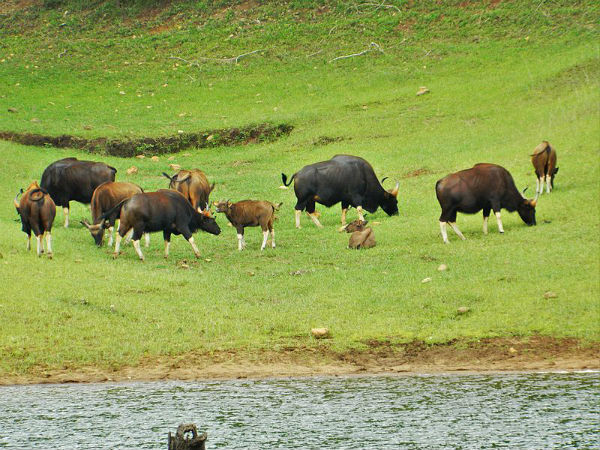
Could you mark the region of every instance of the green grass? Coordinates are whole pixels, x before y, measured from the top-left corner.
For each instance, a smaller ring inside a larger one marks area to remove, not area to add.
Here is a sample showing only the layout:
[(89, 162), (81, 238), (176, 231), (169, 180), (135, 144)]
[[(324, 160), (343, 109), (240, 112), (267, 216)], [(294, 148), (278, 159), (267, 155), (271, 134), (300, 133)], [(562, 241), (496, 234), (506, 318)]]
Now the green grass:
[[(596, 2), (511, 2), (440, 6), (428, 1), (412, 7), (403, 2), (391, 2), (403, 11), (350, 9), (341, 2), (277, 2), (246, 10), (221, 7), (219, 2), (182, 2), (148, 12), (135, 2), (118, 12), (107, 1), (90, 11), (74, 0), (59, 10), (36, 8), (11, 13), (0, 29), (0, 130), (95, 137), (156, 136), (270, 121), (295, 125), (291, 136), (273, 143), (186, 151), (158, 161), (92, 156), (118, 168), (117, 180), (137, 182), (147, 190), (167, 187), (161, 174), (172, 163), (201, 168), (217, 186), (211, 199), (265, 199), (284, 203), (275, 226), (278, 249), (259, 252), (261, 231), (247, 228), (247, 249), (239, 254), (234, 231), (220, 215), (221, 236), (196, 235), (203, 258), (195, 262), (190, 246), (180, 237), (173, 238), (170, 259), (164, 260), (161, 234), (154, 234), (143, 264), (129, 245), (116, 261), (106, 247), (98, 250), (78, 219), (90, 216), (86, 206), (72, 203), (72, 228), (63, 229), (60, 211), (55, 222), (53, 261), (28, 252), (11, 199), (52, 161), (66, 156), (91, 157), (83, 152), (0, 143), (0, 275), (5, 288), (0, 298), (0, 374), (23, 374), (41, 367), (68, 368), (91, 364), (107, 368), (135, 363), (144, 357), (233, 349), (251, 355), (259, 349), (328, 346), (334, 350), (363, 349), (368, 340), (444, 342), (491, 337), (544, 335), (600, 341), (599, 272), (599, 102), (598, 7)], [(371, 215), (378, 245), (369, 251), (346, 250), (348, 235), (337, 233), (340, 208), (319, 208), (325, 228), (318, 231), (304, 215), (301, 230), (293, 228), (294, 191), (279, 189), (281, 171), (290, 175), (306, 164), (326, 159), (337, 153), (360, 154), (372, 163), (378, 175), (400, 179), (399, 216), (390, 218), (381, 211)], [(485, 161), (501, 164), (512, 173), (518, 187), (534, 191), (535, 181), (528, 154), (544, 138), (557, 147), (559, 168), (554, 192), (539, 199), (536, 228), (526, 227), (516, 214), (503, 213), (505, 235), (499, 235), (493, 219), (488, 237), (481, 233), (481, 215), (459, 215), (458, 224), (468, 240), (462, 243), (450, 230), (451, 245), (441, 244), (434, 182), (448, 173)], [(231, 57), (260, 48), (266, 50), (232, 65), (200, 60), (198, 68), (169, 58)], [(365, 50), (375, 40), (385, 51), (328, 63), (332, 58)], [(334, 337), (325, 343), (311, 340), (310, 327), (328, 326)], [(322, 136), (344, 139), (327, 145), (318, 145)], [(417, 98), (418, 86), (427, 86), (432, 93)], [(468, 315), (456, 315), (459, 305), (472, 308)], [(138, 175), (126, 176), (127, 167), (139, 166)], [(554, 291), (559, 297), (545, 300), (545, 291)], [(158, 25), (169, 26), (164, 32), (150, 33)], [(436, 271), (441, 262), (450, 266), (447, 272)], [(408, 176), (421, 168), (422, 176)]]

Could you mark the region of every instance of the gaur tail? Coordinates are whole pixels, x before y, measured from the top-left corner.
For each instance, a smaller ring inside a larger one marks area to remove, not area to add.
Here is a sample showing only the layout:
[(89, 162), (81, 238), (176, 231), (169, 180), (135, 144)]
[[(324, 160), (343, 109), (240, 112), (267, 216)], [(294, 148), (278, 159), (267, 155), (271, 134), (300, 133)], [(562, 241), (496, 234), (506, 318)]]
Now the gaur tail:
[(284, 186), (288, 187), (287, 186), (291, 185), (292, 182), (295, 177), (296, 177), (297, 173), (294, 173), (291, 177), (289, 181), (289, 183), (287, 183), (287, 177), (283, 172), (282, 175), (282, 181), (284, 185)]
[(118, 215), (119, 215), (122, 207), (129, 199), (129, 198), (123, 200), (114, 207), (110, 209), (110, 210), (106, 212), (98, 219), (98, 223), (103, 223), (107, 218), (116, 213)]

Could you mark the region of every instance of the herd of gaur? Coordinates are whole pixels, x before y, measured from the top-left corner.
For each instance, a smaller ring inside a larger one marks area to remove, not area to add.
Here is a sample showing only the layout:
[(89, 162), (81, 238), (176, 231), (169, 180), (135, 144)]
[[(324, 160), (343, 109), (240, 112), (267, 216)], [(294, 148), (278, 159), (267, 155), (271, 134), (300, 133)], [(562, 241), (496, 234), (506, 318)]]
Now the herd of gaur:
[[(114, 255), (118, 257), (122, 238), (131, 239), (140, 259), (145, 260), (140, 245), (140, 238), (145, 234), (145, 244), (149, 246), (149, 233), (163, 231), (166, 259), (168, 255), (171, 234), (182, 235), (191, 245), (197, 258), (199, 251), (192, 235), (199, 229), (218, 236), (221, 230), (211, 212), (209, 197), (214, 188), (200, 169), (181, 170), (173, 176), (163, 173), (169, 180), (169, 188), (147, 193), (133, 183), (115, 181), (116, 169), (104, 163), (65, 158), (51, 164), (43, 172), (40, 184), (33, 181), (25, 191), (21, 190), (13, 201), (21, 220), (22, 230), (28, 235), (27, 248), (31, 248), (31, 232), (36, 236), (38, 257), (44, 252), (44, 236), (46, 241), (46, 254), (52, 258), (52, 240), (51, 233), (57, 206), (63, 207), (65, 228), (69, 226), (69, 201), (90, 204), (92, 222), (80, 221), (90, 232), (98, 246), (102, 245), (105, 229), (109, 231), (109, 247), (115, 242)], [(316, 203), (329, 207), (341, 202), (341, 228), (354, 233), (349, 242), (352, 248), (374, 246), (373, 230), (365, 228), (364, 211), (372, 213), (381, 208), (390, 216), (398, 214), (398, 181), (393, 189), (385, 190), (382, 185), (387, 177), (379, 181), (372, 166), (363, 158), (349, 155), (337, 155), (329, 160), (305, 166), (289, 178), (282, 173), (284, 188), (293, 182), (297, 201), (295, 207), (295, 226), (300, 229), (301, 212), (305, 211), (317, 227), (322, 227), (315, 209)], [(436, 183), (435, 191), (442, 210), (439, 221), (443, 241), (448, 244), (447, 223), (463, 241), (464, 236), (456, 225), (457, 212), (473, 214), (483, 210), (483, 232), (487, 235), (489, 212), (494, 211), (500, 233), (504, 232), (500, 213), (503, 208), (510, 212), (517, 211), (527, 226), (536, 225), (535, 210), (538, 198), (545, 188), (547, 193), (551, 192), (558, 169), (556, 151), (546, 140), (534, 149), (531, 159), (536, 175), (536, 198), (528, 199), (518, 190), (510, 173), (500, 165), (481, 163), (471, 168), (447, 175)], [(263, 232), (262, 251), (266, 247), (270, 233), (272, 248), (276, 246), (273, 225), (275, 213), (281, 205), (266, 201), (245, 200), (234, 203), (227, 201), (213, 202), (216, 212), (224, 214), (237, 233), (239, 251), (245, 247), (244, 227), (260, 226)], [(345, 223), (349, 207), (357, 208), (358, 219), (350, 224)], [(115, 238), (114, 234), (117, 218), (120, 222)]]

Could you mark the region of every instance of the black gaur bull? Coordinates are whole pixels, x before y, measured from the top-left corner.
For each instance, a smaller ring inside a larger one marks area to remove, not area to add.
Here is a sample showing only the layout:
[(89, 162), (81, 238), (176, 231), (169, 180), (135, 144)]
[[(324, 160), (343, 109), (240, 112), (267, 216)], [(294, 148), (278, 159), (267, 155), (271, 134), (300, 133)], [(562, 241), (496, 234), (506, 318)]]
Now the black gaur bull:
[[(192, 234), (200, 229), (209, 233), (216, 235), (220, 234), (220, 229), (214, 218), (210, 216), (209, 209), (200, 214), (181, 193), (173, 190), (158, 190), (157, 192), (145, 193), (139, 193), (122, 202), (102, 216), (104, 220), (116, 211), (120, 211), (120, 220), (114, 253), (114, 257), (118, 256), (122, 239), (129, 231), (133, 230), (132, 238), (134, 247), (139, 257), (143, 261), (144, 257), (141, 251), (139, 241), (143, 233), (162, 231), (165, 243), (165, 258), (168, 257), (171, 234), (182, 235), (192, 246), (196, 259), (200, 256), (199, 251), (194, 241)], [(106, 227), (109, 221), (104, 221)]]
[(524, 222), (529, 226), (536, 225), (535, 212), (537, 201), (537, 196), (531, 200), (526, 199), (518, 190), (511, 175), (505, 168), (494, 164), (480, 163), (469, 169), (450, 174), (436, 183), (436, 194), (442, 210), (440, 221), (441, 232), (444, 243), (448, 243), (446, 224), (450, 225), (459, 237), (464, 240), (465, 238), (456, 225), (456, 218), (457, 212), (473, 214), (483, 209), (483, 231), (486, 235), (488, 231), (488, 220), (491, 209), (495, 213), (500, 234), (504, 232), (500, 213), (502, 207), (510, 212), (517, 211)]
[(48, 166), (44, 171), (41, 180), (41, 188), (46, 190), (50, 195), (57, 206), (62, 206), (65, 218), (64, 226), (68, 228), (69, 220), (69, 201), (76, 201), (85, 204), (89, 204), (96, 188), (102, 183), (115, 180), (116, 169), (101, 162), (84, 161), (71, 157), (59, 160)]
[(14, 204), (21, 219), (22, 225), (22, 231), (28, 235), (27, 250), (31, 249), (31, 232), (33, 231), (37, 241), (37, 252), (38, 258), (43, 252), (43, 237), (46, 236), (46, 248), (49, 259), (53, 256), (52, 245), (51, 231), (56, 211), (55, 205), (49, 194), (34, 181), (29, 186), (18, 202), (18, 193), (14, 200)]
[[(79, 222), (86, 227), (90, 232), (97, 246), (101, 246), (103, 241), (105, 227), (104, 223), (106, 219), (109, 224), (108, 228), (109, 234), (109, 239), (108, 246), (111, 247), (113, 242), (114, 228), (115, 223), (118, 217), (118, 211), (114, 211), (112, 215), (103, 220), (102, 217), (106, 212), (114, 208), (116, 205), (138, 193), (142, 193), (143, 189), (135, 184), (126, 182), (111, 182), (110, 181), (102, 184), (96, 188), (92, 197), (90, 206), (92, 219), (92, 225), (85, 219)], [(146, 247), (149, 247), (149, 234), (145, 233)]]
[(348, 155), (336, 155), (330, 160), (305, 166), (291, 177), (288, 184), (286, 175), (282, 173), (283, 184), (288, 187), (294, 179), (294, 188), (297, 199), (295, 210), (295, 218), (296, 228), (300, 228), (300, 219), (301, 211), (305, 210), (317, 227), (322, 227), (315, 212), (315, 202), (329, 207), (341, 202), (342, 213), (341, 217), (342, 229), (346, 224), (346, 214), (349, 207), (356, 207), (359, 220), (364, 220), (363, 210), (373, 213), (380, 207), (390, 216), (398, 214), (397, 198), (399, 183), (391, 191), (386, 191), (381, 185), (376, 176), (372, 166), (364, 158)]

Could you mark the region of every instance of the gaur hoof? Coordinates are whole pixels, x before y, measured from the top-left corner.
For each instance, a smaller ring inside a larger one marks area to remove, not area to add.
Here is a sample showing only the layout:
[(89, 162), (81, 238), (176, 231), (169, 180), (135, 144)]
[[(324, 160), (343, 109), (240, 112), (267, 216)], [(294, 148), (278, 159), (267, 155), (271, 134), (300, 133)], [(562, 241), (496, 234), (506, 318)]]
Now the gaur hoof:
[(49, 259), (53, 259), (53, 254), (52, 253), (48, 253), (47, 255)]
[(117, 259), (119, 255), (119, 254), (115, 252), (116, 253), (113, 253), (112, 257), (113, 259)]

